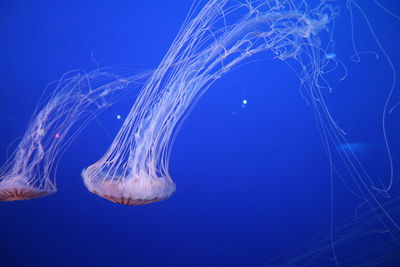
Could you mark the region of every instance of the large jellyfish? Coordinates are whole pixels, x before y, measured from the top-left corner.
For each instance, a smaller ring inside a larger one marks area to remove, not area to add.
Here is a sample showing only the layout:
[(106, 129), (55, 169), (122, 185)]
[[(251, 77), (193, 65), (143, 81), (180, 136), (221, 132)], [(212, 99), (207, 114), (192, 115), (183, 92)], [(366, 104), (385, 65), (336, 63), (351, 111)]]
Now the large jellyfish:
[[(56, 191), (55, 172), (60, 156), (74, 138), (87, 123), (99, 112), (110, 106), (114, 102), (131, 87), (147, 75), (146, 73), (125, 78), (100, 69), (89, 73), (78, 71), (68, 72), (55, 84), (56, 88), (49, 98), (43, 100), (46, 104), (42, 107), (39, 105), (31, 120), (25, 133), (15, 151), (0, 170), (0, 201), (10, 201), (37, 198), (51, 194)], [(79, 121), (79, 127), (72, 126)]]
[(312, 102), (319, 120), (329, 119), (329, 114), (324, 104), (320, 91), (322, 81), (320, 73), (329, 59), (324, 56), (327, 48), (321, 46), (319, 32), (329, 29), (329, 24), (335, 15), (331, 7), (323, 1), (313, 9), (304, 1), (280, 1), (270, 0), (240, 1), (210, 0), (194, 17), (195, 7), (193, 8), (175, 40), (159, 66), (146, 83), (120, 130), (108, 150), (102, 158), (82, 172), (83, 179), (88, 190), (114, 202), (130, 205), (139, 205), (159, 201), (170, 197), (176, 189), (168, 171), (168, 164), (172, 143), (180, 127), (194, 105), (214, 82), (245, 59), (259, 52), (272, 53), (279, 60), (293, 59), (300, 63), (301, 69), (300, 77), (307, 97)]

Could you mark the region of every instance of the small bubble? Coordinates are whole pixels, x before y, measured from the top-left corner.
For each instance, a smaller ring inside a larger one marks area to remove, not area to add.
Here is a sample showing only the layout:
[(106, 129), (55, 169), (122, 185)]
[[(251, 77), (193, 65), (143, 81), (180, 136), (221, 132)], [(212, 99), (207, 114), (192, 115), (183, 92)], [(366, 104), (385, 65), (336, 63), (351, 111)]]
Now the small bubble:
[(117, 115), (116, 117), (118, 120), (121, 119), (121, 115)]
[(246, 105), (247, 104), (247, 100), (245, 99), (242, 101), (243, 105)]

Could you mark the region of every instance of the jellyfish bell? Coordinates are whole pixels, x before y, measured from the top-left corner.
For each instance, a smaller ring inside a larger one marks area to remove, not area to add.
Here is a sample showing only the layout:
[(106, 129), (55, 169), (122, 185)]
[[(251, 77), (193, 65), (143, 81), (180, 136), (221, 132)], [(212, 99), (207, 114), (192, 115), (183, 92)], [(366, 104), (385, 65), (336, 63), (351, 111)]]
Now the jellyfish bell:
[(42, 197), (55, 193), (57, 189), (53, 188), (44, 189), (31, 184), (28, 177), (21, 175), (16, 174), (12, 176), (4, 177), (0, 183), (0, 201), (6, 201), (27, 200)]
[(89, 191), (113, 202), (128, 205), (142, 205), (160, 201), (168, 198), (175, 192), (175, 185), (169, 176), (161, 177), (155, 177), (145, 173), (130, 175), (123, 177), (114, 177), (111, 180), (107, 172), (98, 173), (95, 177), (91, 176), (91, 171), (90, 167), (81, 172), (85, 184)]

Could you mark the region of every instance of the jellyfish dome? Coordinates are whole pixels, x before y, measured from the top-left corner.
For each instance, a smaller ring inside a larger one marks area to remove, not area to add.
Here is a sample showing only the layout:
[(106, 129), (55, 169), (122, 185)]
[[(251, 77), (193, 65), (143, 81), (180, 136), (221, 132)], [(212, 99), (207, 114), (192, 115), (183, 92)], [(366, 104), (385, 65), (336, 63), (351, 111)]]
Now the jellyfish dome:
[[(98, 179), (84, 179), (86, 187), (92, 192), (113, 202), (128, 205), (142, 205), (163, 200), (171, 196), (175, 190), (175, 185), (169, 176), (163, 177), (153, 177), (146, 173), (138, 174), (131, 176), (119, 177), (115, 177), (115, 179), (103, 179), (108, 176), (106, 173), (98, 174)], [(90, 176), (90, 169), (85, 169), (82, 175), (87, 177)]]
[(44, 188), (38, 188), (31, 184), (28, 177), (24, 176), (16, 175), (15, 176), (5, 177), (0, 184), (0, 201), (6, 201), (25, 200), (42, 197), (53, 193), (56, 191), (54, 187)]

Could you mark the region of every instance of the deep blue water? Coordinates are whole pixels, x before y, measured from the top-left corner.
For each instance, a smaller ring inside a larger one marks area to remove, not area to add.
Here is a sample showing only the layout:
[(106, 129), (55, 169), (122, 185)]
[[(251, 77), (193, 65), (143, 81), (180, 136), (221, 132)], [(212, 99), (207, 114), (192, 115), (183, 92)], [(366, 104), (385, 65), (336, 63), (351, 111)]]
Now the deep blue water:
[[(177, 192), (168, 200), (150, 205), (130, 207), (114, 204), (88, 192), (80, 176), (82, 169), (98, 160), (108, 147), (122, 122), (116, 115), (126, 116), (135, 99), (128, 96), (103, 114), (85, 129), (63, 156), (57, 174), (58, 193), (48, 197), (22, 202), (0, 203), (0, 266), (262, 266), (275, 257), (282, 255), (281, 262), (297, 247), (318, 235), (326, 237), (331, 221), (331, 180), (329, 174), (329, 162), (320, 139), (313, 112), (299, 93), (299, 80), (288, 65), (266, 53), (260, 55), (230, 72), (215, 83), (200, 101), (183, 126), (173, 147), (170, 165), (171, 175), (177, 186)], [(156, 68), (174, 39), (191, 5), (191, 1), (34, 1), (0, 1), (0, 79), (1, 162), (5, 161), (9, 144), (22, 135), (29, 119), (47, 83), (57, 79), (65, 72), (74, 69), (92, 70), (96, 68), (93, 56), (100, 67), (128, 65), (132, 73)], [(347, 67), (348, 75), (341, 81), (344, 71), (340, 66), (326, 76), (334, 90), (324, 95), (336, 122), (347, 132), (347, 137), (372, 177), (388, 182), (388, 169), (381, 129), (383, 106), (392, 81), (390, 68), (360, 13), (354, 10), (354, 24), (351, 28), (349, 12), (340, 0), (341, 7), (334, 34), (336, 56)], [(370, 1), (361, 3), (377, 36), (397, 69), (400, 73), (400, 22)], [(368, 242), (371, 254), (363, 254), (352, 263), (373, 263), (373, 253), (381, 249), (380, 239), (387, 240), (389, 245), (379, 254), (385, 258), (384, 265), (394, 265), (400, 251), (388, 234), (369, 235), (375, 231), (367, 228), (365, 238), (355, 241), (355, 245), (337, 249), (338, 262), (346, 262), (353, 257), (352, 251)], [(353, 215), (360, 202), (337, 177), (333, 182), (335, 227), (344, 218)], [(395, 167), (399, 167), (400, 151), (400, 107), (388, 117), (388, 129)], [(395, 181), (391, 193), (392, 199), (400, 195), (400, 172), (395, 168)], [(400, 5), (394, 1), (381, 1), (394, 14), (400, 14)], [(351, 29), (362, 61), (350, 61), (354, 53), (351, 40)], [(400, 102), (400, 94), (398, 89), (394, 94), (392, 104)], [(400, 217), (398, 211), (390, 211), (395, 219)], [(352, 235), (350, 230), (340, 236)], [(383, 203), (391, 199), (379, 198)]]

